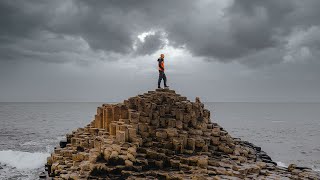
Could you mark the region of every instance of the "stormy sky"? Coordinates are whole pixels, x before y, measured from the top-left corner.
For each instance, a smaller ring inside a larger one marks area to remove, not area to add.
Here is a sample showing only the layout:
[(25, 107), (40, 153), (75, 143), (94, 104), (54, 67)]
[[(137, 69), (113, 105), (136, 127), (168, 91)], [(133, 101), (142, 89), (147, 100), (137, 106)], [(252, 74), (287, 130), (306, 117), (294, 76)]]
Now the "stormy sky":
[(55, 0), (30, 0), (26, 1), (10, 0), (0, 0), (0, 101), (60, 101), (77, 102), (89, 101), (110, 102), (121, 101), (139, 93), (155, 89), (157, 85), (157, 59), (160, 53), (165, 53), (166, 72), (169, 86), (192, 100), (199, 95), (203, 101), (224, 102), (320, 102), (320, 0), (314, 0), (174, 0)]

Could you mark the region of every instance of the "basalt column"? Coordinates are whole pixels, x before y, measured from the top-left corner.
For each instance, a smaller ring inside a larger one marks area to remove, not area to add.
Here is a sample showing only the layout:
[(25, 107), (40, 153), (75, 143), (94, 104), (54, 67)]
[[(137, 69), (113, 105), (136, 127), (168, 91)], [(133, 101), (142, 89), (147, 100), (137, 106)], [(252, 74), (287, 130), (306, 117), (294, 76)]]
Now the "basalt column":
[(104, 104), (98, 108), (94, 120), (84, 128), (80, 128), (67, 135), (67, 141), (60, 147), (55, 148), (47, 162), (48, 174), (56, 179), (148, 179), (320, 179), (319, 173), (305, 168), (294, 166), (287, 168), (278, 167), (264, 151), (252, 144), (233, 137), (219, 125), (210, 119), (210, 113), (198, 98), (193, 102), (169, 89), (158, 89), (127, 99), (123, 103), (113, 104)]

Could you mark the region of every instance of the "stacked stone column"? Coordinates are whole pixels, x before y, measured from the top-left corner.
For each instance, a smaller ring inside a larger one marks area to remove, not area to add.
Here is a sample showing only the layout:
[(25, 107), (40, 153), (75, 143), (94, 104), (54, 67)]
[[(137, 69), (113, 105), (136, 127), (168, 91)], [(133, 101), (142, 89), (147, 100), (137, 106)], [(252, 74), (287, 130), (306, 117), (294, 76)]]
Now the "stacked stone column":
[(169, 89), (158, 89), (127, 99), (123, 103), (113, 104), (104, 104), (98, 108), (93, 121), (84, 128), (80, 128), (67, 135), (67, 145), (63, 147), (57, 147), (49, 158), (47, 165), (51, 167), (50, 175), (56, 179), (133, 179), (143, 177), (147, 178), (151, 177), (163, 179), (227, 179), (238, 178), (261, 179), (288, 177), (295, 179), (303, 177), (318, 177), (318, 174), (311, 172), (300, 172), (294, 167), (290, 167), (290, 172), (284, 171), (280, 173), (280, 170), (273, 173), (269, 169), (277, 169), (273, 161), (260, 149), (252, 145), (231, 137), (224, 129), (210, 120), (210, 111), (204, 108), (204, 104), (198, 98), (193, 102)]

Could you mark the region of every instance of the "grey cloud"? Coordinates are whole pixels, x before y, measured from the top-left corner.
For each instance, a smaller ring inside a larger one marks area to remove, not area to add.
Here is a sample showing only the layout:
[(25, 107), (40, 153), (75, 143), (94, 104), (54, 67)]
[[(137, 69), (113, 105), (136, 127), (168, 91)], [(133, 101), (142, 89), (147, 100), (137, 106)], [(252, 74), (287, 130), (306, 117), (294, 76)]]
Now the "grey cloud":
[(250, 67), (255, 68), (263, 66), (269, 66), (267, 65), (277, 64), (282, 61), (285, 54), (284, 55), (284, 50), (281, 48), (275, 48), (272, 47), (268, 48), (263, 49), (265, 50), (258, 51), (254, 53), (250, 53), (250, 54), (241, 58), (237, 59), (237, 61)]
[(150, 55), (154, 53), (158, 50), (164, 47), (166, 43), (162, 33), (160, 32), (155, 32), (157, 33), (148, 35), (145, 37), (143, 42), (139, 40), (137, 42), (136, 47), (137, 45), (136, 51), (137, 55)]
[[(201, 27), (195, 26), (198, 23), (186, 23), (180, 24), (169, 31), (170, 37), (180, 44), (186, 43), (188, 48), (193, 54), (201, 56), (208, 57), (225, 62), (241, 59), (264, 50), (268, 51), (271, 48), (275, 48), (283, 46), (283, 39), (279, 39), (279, 36), (283, 38), (282, 30), (279, 23), (275, 23), (278, 21), (282, 23), (281, 20), (286, 18), (284, 17), (292, 11), (291, 2), (281, 3), (278, 1), (252, 1), (247, 0), (243, 1), (234, 1), (234, 3), (223, 11), (224, 15), (220, 18), (218, 22), (210, 19), (203, 25)], [(203, 16), (207, 16), (209, 17), (212, 12), (209, 10), (214, 8), (214, 4), (201, 8), (204, 12)], [(201, 17), (190, 17), (191, 22), (197, 21)]]
[[(136, 40), (137, 35), (155, 29), (164, 29), (171, 19), (177, 16), (181, 19), (183, 12), (191, 10), (193, 4), (191, 0), (183, 1), (173, 1), (167, 0), (163, 1), (147, 0), (119, 1), (114, 0), (104, 1), (89, 1), (84, 0), (80, 1), (76, 1), (72, 5), (76, 9), (73, 13), (65, 12), (69, 16), (63, 24), (57, 19), (58, 24), (52, 24), (54, 30), (56, 30), (60, 33), (66, 33), (72, 35), (76, 34), (81, 36), (88, 41), (88, 42), (93, 49), (99, 49), (121, 53), (131, 53), (133, 50), (133, 46)], [(149, 54), (152, 52), (143, 52)], [(150, 50), (154, 51), (151, 47)]]
[[(78, 51), (76, 43), (78, 38), (84, 39), (92, 50), (105, 50), (106, 52), (127, 53), (132, 50), (133, 39), (131, 30), (128, 24), (124, 26), (122, 21), (116, 17), (124, 17), (111, 9), (108, 16), (92, 8), (86, 6), (75, 1), (13, 1), (5, 0), (0, 2), (0, 13), (1, 11), (0, 23), (1, 27), (0, 34), (1, 43), (0, 41), (1, 60), (34, 59), (47, 60), (60, 62), (69, 61), (67, 56), (64, 60), (63, 53), (69, 51), (73, 52)], [(48, 35), (55, 35), (50, 39), (43, 37), (44, 34)], [(63, 57), (57, 58), (53, 58), (58, 53)], [(64, 37), (75, 37), (67, 39)]]
[[(173, 23), (168, 32), (170, 38), (177, 46), (185, 44), (188, 50), (194, 55), (206, 57), (206, 59), (217, 60), (224, 62), (236, 61), (249, 66), (254, 67), (280, 63), (284, 61), (284, 56), (288, 53), (286, 48), (290, 39), (295, 36), (295, 29), (300, 27), (302, 31), (308, 31), (311, 25), (319, 27), (318, 17), (320, 16), (316, 7), (320, 7), (320, 2), (312, 0), (308, 1), (304, 1), (286, 0), (282, 1), (270, 0), (271, 1), (252, 0), (240, 1), (233, 1), (232, 5), (228, 7), (222, 12), (225, 14), (218, 19), (210, 19), (205, 22), (200, 23), (200, 28), (198, 24), (200, 17), (209, 17), (212, 12), (210, 9), (214, 9), (214, 6), (209, 4), (205, 7), (201, 7), (201, 13), (188, 17), (188, 21), (183, 21), (180, 23)], [(316, 54), (317, 51), (310, 47), (320, 42), (315, 38), (313, 43), (306, 45), (312, 54)]]
[[(150, 0), (136, 1), (120, 1), (116, 0), (102, 1), (95, 0), (91, 1), (82, 0), (76, 1), (13, 1), (5, 0), (0, 2), (0, 23), (1, 27), (0, 34), (1, 44), (0, 42), (1, 59), (19, 59), (33, 47), (32, 52), (38, 51), (48, 53), (49, 58), (52, 48), (61, 53), (69, 51), (81, 54), (74, 43), (78, 41), (72, 39), (64, 40), (67, 44), (53, 43), (43, 42), (39, 34), (47, 33), (56, 35), (57, 39), (65, 37), (82, 38), (92, 51), (101, 51), (122, 54), (150, 55), (163, 46), (164, 42), (159, 34), (147, 36), (145, 42), (138, 42), (136, 50), (134, 46), (137, 40), (137, 35), (155, 29), (159, 29), (167, 34), (169, 45), (177, 47), (184, 47), (195, 56), (199, 56), (211, 60), (217, 60), (221, 62), (230, 62), (234, 61), (254, 67), (264, 65), (280, 63), (294, 51), (287, 46), (295, 35), (297, 28), (307, 32), (311, 25), (319, 28), (320, 4), (318, 0), (299, 1), (295, 0), (267, 0), (211, 1), (185, 1), (179, 0), (171, 1), (167, 0), (163, 1)], [(305, 43), (297, 44), (295, 49), (307, 48), (314, 55), (320, 42), (316, 39)], [(34, 46), (34, 44), (43, 43), (43, 47)], [(314, 32), (312, 36), (317, 36), (319, 32)], [(37, 57), (37, 53), (32, 54)]]
[(48, 16), (46, 9), (49, 7), (50, 3), (46, 4), (45, 2), (41, 3), (42, 1), (38, 3), (32, 3), (25, 1), (19, 1), (19, 3), (16, 1), (5, 0), (0, 2), (0, 24), (1, 28), (0, 31), (0, 35), (1, 39), (7, 39), (13, 40), (17, 38), (23, 37), (30, 36), (34, 34), (39, 30), (43, 29), (45, 24), (46, 19)]

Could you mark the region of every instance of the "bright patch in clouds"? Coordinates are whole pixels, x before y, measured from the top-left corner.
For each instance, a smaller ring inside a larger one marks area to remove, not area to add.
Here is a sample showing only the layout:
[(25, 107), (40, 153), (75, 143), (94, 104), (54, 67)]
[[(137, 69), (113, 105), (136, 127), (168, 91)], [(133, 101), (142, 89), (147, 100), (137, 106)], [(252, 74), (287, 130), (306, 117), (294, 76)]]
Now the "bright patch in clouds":
[(144, 32), (140, 34), (137, 36), (141, 42), (144, 42), (146, 37), (151, 35), (155, 35), (155, 31), (147, 31), (149, 32)]

